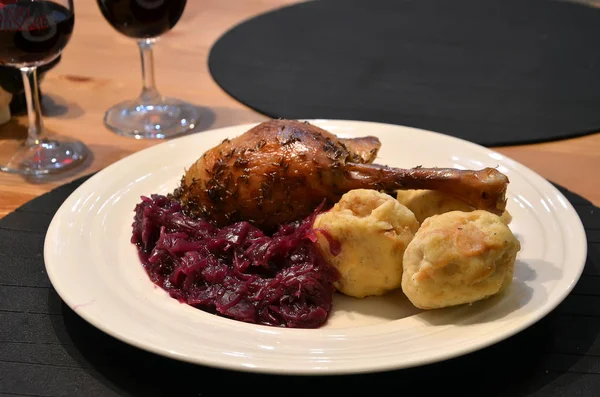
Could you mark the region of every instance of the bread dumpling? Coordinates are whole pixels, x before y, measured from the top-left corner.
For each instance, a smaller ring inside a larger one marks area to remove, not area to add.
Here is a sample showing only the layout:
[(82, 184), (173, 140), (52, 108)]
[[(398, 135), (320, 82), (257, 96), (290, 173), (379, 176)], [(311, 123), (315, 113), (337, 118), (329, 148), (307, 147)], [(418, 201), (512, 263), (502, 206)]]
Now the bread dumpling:
[[(334, 285), (339, 292), (352, 297), (361, 298), (369, 296), (382, 295), (392, 290), (400, 288), (402, 279), (402, 264), (404, 251), (418, 229), (419, 225), (413, 213), (391, 196), (371, 189), (357, 189), (346, 192), (330, 211), (317, 215), (313, 226), (317, 236), (317, 246), (327, 262), (338, 270), (341, 277)], [(339, 243), (339, 252), (332, 252), (330, 241)]]
[[(397, 200), (413, 212), (419, 223), (423, 223), (424, 220), (432, 216), (452, 211), (458, 211), (469, 212), (477, 209), (471, 206), (466, 203), (443, 192), (433, 190), (415, 189), (408, 189), (406, 190), (398, 190), (396, 193)], [(505, 210), (501, 217), (508, 225), (512, 219), (510, 213)]]
[(416, 307), (423, 309), (434, 309), (470, 303), (487, 298), (506, 289), (512, 282), (516, 257), (520, 248), (520, 243), (504, 221), (498, 216), (486, 211), (476, 210), (471, 212), (453, 211), (429, 217), (424, 221), (405, 251), (403, 261), (402, 291)]

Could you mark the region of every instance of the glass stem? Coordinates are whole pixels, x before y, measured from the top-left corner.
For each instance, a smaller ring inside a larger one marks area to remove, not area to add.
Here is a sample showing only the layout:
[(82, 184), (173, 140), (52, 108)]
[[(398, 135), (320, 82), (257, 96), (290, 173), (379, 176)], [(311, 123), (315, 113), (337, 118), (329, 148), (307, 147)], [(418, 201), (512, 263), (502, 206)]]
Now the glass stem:
[(161, 96), (156, 87), (154, 69), (153, 50), (153, 46), (156, 40), (154, 39), (146, 39), (142, 40), (139, 40), (138, 43), (140, 50), (142, 65), (143, 89), (140, 98), (143, 103), (160, 101)]
[(26, 143), (28, 145), (36, 145), (41, 143), (41, 142), (46, 136), (40, 102), (37, 77), (37, 67), (25, 67), (20, 68), (23, 80), (25, 97), (26, 97), (28, 120), (28, 137)]

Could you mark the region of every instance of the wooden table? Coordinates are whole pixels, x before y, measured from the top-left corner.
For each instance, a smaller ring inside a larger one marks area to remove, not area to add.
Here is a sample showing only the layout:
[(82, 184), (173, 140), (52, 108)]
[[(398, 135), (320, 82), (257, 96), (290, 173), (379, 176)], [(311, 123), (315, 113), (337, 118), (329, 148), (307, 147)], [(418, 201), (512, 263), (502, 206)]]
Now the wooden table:
[[(76, 28), (71, 41), (65, 50), (60, 64), (47, 75), (42, 85), (46, 115), (45, 122), (49, 130), (81, 139), (92, 151), (94, 157), (81, 169), (61, 176), (35, 181), (14, 175), (0, 173), (0, 218), (26, 202), (60, 185), (82, 176), (96, 171), (132, 153), (156, 144), (161, 141), (140, 141), (117, 136), (106, 129), (102, 122), (104, 112), (111, 106), (125, 99), (137, 96), (141, 87), (140, 61), (136, 43), (113, 30), (103, 18), (95, 1), (76, 1)], [(228, 29), (243, 20), (277, 7), (297, 2), (293, 0), (204, 0), (190, 1), (179, 24), (159, 41), (155, 53), (158, 88), (164, 95), (180, 97), (205, 108), (206, 121), (200, 124), (204, 129), (261, 121), (268, 119), (234, 100), (219, 88), (210, 76), (207, 65), (207, 57), (212, 44)], [(541, 144), (497, 148), (498, 151), (522, 163), (547, 178), (600, 205), (600, 179), (594, 174), (600, 167), (600, 133), (585, 137)], [(0, 128), (0, 136), (10, 128), (26, 128), (26, 118), (19, 117)]]

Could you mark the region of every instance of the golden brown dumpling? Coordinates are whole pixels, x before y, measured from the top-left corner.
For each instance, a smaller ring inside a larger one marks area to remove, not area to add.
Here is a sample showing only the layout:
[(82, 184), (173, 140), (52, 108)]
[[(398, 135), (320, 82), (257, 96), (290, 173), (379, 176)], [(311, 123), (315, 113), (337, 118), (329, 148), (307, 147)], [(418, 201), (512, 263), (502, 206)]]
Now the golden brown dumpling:
[[(398, 201), (412, 211), (419, 222), (421, 223), (426, 219), (432, 216), (452, 211), (458, 211), (469, 212), (475, 210), (475, 208), (443, 192), (431, 190), (422, 190), (408, 189), (406, 190), (398, 190), (396, 196)], [(512, 219), (508, 211), (505, 210), (501, 217), (508, 225)]]
[(453, 211), (427, 218), (423, 223), (404, 253), (402, 288), (404, 293), (415, 306), (422, 309), (432, 309), (474, 302), (494, 295), (506, 288), (512, 281), (516, 257), (520, 247), (520, 243), (503, 220), (498, 216), (487, 211), (478, 210), (469, 212)]
[[(363, 298), (367, 296), (380, 295), (400, 287), (402, 278), (402, 264), (404, 251), (418, 229), (419, 225), (412, 212), (392, 197), (374, 190), (358, 189), (346, 193), (330, 211), (318, 215), (313, 226), (318, 237), (317, 244), (326, 261), (338, 269), (342, 278), (334, 284), (337, 290), (349, 296)], [(331, 253), (328, 237), (340, 243), (340, 251), (337, 256)]]

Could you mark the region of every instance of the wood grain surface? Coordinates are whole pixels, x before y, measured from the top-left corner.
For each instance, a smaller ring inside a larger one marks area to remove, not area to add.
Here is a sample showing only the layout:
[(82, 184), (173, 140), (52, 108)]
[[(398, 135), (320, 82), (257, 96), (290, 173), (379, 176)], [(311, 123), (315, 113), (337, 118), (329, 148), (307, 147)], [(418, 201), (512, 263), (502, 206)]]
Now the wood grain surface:
[[(74, 34), (63, 54), (61, 63), (46, 76), (43, 83), (45, 122), (49, 131), (79, 138), (91, 149), (93, 156), (83, 167), (63, 175), (38, 179), (32, 179), (0, 172), (0, 218), (26, 202), (56, 187), (79, 177), (99, 170), (132, 153), (162, 142), (136, 140), (117, 136), (105, 128), (102, 121), (105, 110), (122, 100), (137, 97), (141, 87), (141, 66), (136, 43), (113, 30), (103, 18), (95, 1), (75, 1), (76, 25)], [(267, 118), (249, 109), (224, 93), (211, 78), (207, 66), (207, 58), (212, 44), (227, 30), (240, 22), (263, 12), (295, 2), (291, 0), (204, 0), (189, 1), (182, 19), (173, 30), (161, 38), (155, 50), (156, 77), (159, 89), (165, 96), (173, 96), (190, 101), (202, 108), (204, 117), (197, 130), (202, 130), (266, 120)], [(600, 168), (600, 133), (579, 138), (541, 144), (496, 148), (500, 152), (529, 167), (546, 178), (600, 205), (600, 182), (596, 173)], [(0, 141), (10, 133), (26, 134), (26, 118), (19, 117), (0, 127)]]

